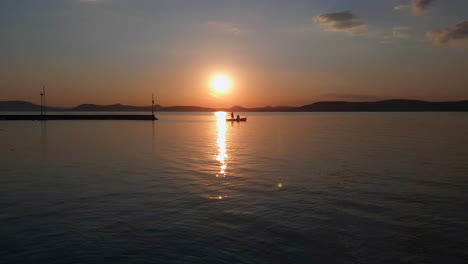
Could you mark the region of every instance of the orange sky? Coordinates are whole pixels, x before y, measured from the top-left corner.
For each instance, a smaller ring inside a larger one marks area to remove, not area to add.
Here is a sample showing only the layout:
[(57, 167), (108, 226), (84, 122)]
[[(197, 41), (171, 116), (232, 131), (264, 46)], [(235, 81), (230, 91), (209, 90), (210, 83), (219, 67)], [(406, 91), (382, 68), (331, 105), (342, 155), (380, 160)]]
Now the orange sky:
[[(86, 1), (72, 0), (39, 2), (26, 0), (0, 2), (0, 15), (5, 23), (0, 24), (1, 57), (0, 66), (0, 100), (21, 100), (39, 103), (42, 84), (47, 85), (47, 104), (57, 106), (74, 106), (85, 103), (104, 104), (150, 105), (152, 92), (156, 97), (156, 103), (164, 106), (179, 105), (194, 105), (210, 107), (285, 105), (298, 106), (324, 100), (371, 101), (394, 98), (439, 101), (468, 99), (468, 35), (463, 33), (468, 24), (466, 14), (467, 2), (463, 0), (433, 1), (426, 5), (411, 9), (409, 0), (407, 5), (398, 5), (391, 1), (337, 1), (332, 5), (327, 1), (308, 1), (302, 0), (279, 2), (252, 1), (244, 2), (201, 0), (190, 2), (170, 1), (163, 6), (157, 1), (133, 1), (121, 6), (115, 1)], [(229, 94), (213, 97), (209, 81), (215, 73), (223, 73), (230, 76), (234, 84)]]

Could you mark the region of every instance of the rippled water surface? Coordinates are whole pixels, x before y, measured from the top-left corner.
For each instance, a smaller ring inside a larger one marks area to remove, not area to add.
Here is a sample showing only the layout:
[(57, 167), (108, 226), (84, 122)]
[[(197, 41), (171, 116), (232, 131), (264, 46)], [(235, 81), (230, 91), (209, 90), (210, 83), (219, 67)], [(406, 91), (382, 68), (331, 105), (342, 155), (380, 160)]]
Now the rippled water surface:
[(161, 113), (158, 121), (96, 121), (0, 122), (0, 263), (461, 263), (468, 258), (468, 115), (464, 113), (247, 113), (248, 119), (246, 123), (226, 123), (221, 113)]

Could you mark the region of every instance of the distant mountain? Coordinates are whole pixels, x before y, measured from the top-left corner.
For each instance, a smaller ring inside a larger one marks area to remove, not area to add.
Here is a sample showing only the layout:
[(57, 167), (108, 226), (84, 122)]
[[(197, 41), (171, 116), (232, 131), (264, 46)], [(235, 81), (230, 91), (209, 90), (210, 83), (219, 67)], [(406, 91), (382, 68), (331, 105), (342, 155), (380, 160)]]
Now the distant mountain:
[(40, 111), (40, 106), (33, 104), (29, 102), (21, 101), (0, 101), (0, 111)]
[[(13, 111), (11, 112), (20, 111), (40, 111), (40, 105), (33, 104), (29, 102), (23, 101), (0, 101), (0, 111)], [(64, 110), (64, 108), (56, 107), (46, 107), (45, 110), (48, 111), (57, 111)]]
[(289, 112), (293, 111), (298, 108), (297, 107), (285, 106), (269, 106), (263, 107), (247, 108), (240, 106), (233, 106), (233, 107), (226, 109), (222, 109), (226, 111), (241, 112)]
[[(417, 111), (421, 112), (428, 111), (468, 111), (468, 101), (438, 102), (431, 102), (415, 100), (395, 99), (373, 102), (358, 102), (330, 101), (318, 102), (311, 104), (298, 107), (283, 106), (247, 108), (240, 106), (234, 106), (230, 108), (209, 108), (197, 106), (172, 106), (166, 107), (158, 105), (153, 106), (155, 111), (204, 112), (220, 111), (247, 112), (362, 112), (385, 111), (406, 111), (411, 112)], [(83, 104), (72, 108), (47, 107), (47, 111), (95, 111), (106, 112), (123, 111), (127, 112), (132, 111), (151, 111), (151, 106), (132, 106), (119, 104), (107, 105)], [(24, 101), (0, 101), (0, 111), (40, 111), (40, 106)]]
[(315, 112), (355, 112), (370, 111), (368, 112), (377, 111), (417, 111), (421, 112), (428, 111), (468, 111), (468, 101), (438, 102), (431, 102), (415, 100), (395, 99), (391, 100), (387, 100), (374, 102), (346, 102), (342, 101), (332, 102), (319, 102), (312, 104), (303, 106), (296, 108), (296, 111)]
[(198, 106), (172, 106), (170, 107), (163, 107), (155, 108), (155, 111), (173, 111), (186, 112), (184, 111), (191, 112), (208, 112), (217, 111), (218, 109), (202, 107)]
[[(118, 104), (110, 105), (101, 105), (87, 104), (83, 104), (76, 107), (67, 110), (74, 111), (101, 111), (105, 112), (116, 111), (151, 111), (151, 106), (131, 106)], [(211, 108), (205, 108), (197, 106), (179, 106), (163, 107), (159, 105), (155, 105), (154, 108), (155, 111), (215, 111)]]
[(116, 111), (151, 111), (151, 106), (147, 107), (143, 106), (131, 106), (119, 104), (107, 105), (84, 104), (83, 104), (82, 104), (72, 108), (66, 110), (71, 111), (101, 111), (105, 112)]

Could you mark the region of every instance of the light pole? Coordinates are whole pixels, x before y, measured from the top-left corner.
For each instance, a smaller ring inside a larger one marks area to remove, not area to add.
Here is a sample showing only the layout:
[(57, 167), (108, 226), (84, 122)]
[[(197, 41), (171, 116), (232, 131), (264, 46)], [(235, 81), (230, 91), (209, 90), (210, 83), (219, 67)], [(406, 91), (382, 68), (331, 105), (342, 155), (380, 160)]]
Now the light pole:
[(40, 95), (41, 97), (40, 110), (40, 114), (42, 117), (43, 113), (43, 99), (44, 93), (41, 93)]
[(43, 96), (43, 114), (46, 115), (46, 100), (45, 89), (45, 85), (43, 85), (43, 94), (42, 92)]

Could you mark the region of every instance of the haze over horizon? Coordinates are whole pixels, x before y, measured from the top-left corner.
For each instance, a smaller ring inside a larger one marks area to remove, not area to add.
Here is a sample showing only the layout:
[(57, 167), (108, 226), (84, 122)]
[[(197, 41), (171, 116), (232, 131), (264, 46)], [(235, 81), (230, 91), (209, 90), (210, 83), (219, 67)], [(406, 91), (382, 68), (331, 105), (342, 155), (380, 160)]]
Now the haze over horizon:
[[(209, 107), (201, 105), (168, 105), (154, 104), (156, 111), (162, 110), (159, 108), (169, 109), (174, 107), (184, 109), (183, 111), (201, 111), (192, 109), (199, 108), (205, 110), (205, 109), (220, 110), (224, 109), (229, 111), (237, 109), (255, 109), (259, 111), (267, 111), (274, 108), (273, 112), (287, 110), (287, 111), (304, 107), (318, 106), (319, 104), (326, 107), (327, 111), (353, 111), (351, 110), (339, 110), (343, 107), (363, 103), (368, 106), (381, 104), (383, 108), (403, 106), (407, 107), (408, 111), (421, 111), (416, 108), (421, 103), (428, 105), (445, 105), (444, 109), (435, 108), (431, 111), (466, 111), (464, 105), (468, 100), (446, 101), (428, 101), (413, 99), (406, 99), (395, 98), (390, 99), (371, 101), (316, 101), (301, 105), (262, 105), (245, 107), (241, 105), (234, 105), (223, 107)], [(66, 106), (60, 105), (47, 105), (48, 111), (66, 111), (79, 108), (79, 111), (88, 111), (82, 109), (93, 109), (89, 111), (107, 111), (109, 109), (115, 109), (111, 111), (122, 111), (122, 109), (130, 108), (130, 111), (140, 111), (133, 108), (147, 108), (151, 109), (151, 104), (143, 105), (133, 105), (117, 102), (118, 103), (106, 104), (82, 103), (82, 104)], [(29, 108), (36, 107), (38, 110), (41, 105), (21, 100), (9, 100), (5, 101), (0, 101), (0, 111), (16, 111), (14, 109), (21, 111), (33, 111)], [(451, 106), (457, 105), (462, 108), (455, 107), (455, 109), (449, 110)], [(363, 105), (366, 111), (376, 111), (368, 108)], [(105, 107), (107, 110), (96, 110)]]
[[(0, 3), (0, 34), (2, 62), (0, 68), (0, 101), (17, 100), (39, 103), (42, 84), (47, 86), (47, 104), (53, 106), (74, 106), (84, 103), (105, 105), (119, 103), (126, 105), (150, 105), (151, 93), (156, 95), (156, 103), (162, 105), (194, 105), (206, 107), (230, 107), (234, 105), (249, 107), (284, 105), (298, 106), (320, 101), (340, 100), (349, 101), (373, 101), (396, 98), (415, 99), (431, 101), (455, 101), (468, 99), (468, 13), (468, 2), (464, 0), (441, 1), (401, 0), (377, 1), (365, 0), (273, 1), (157, 0), (69, 0), (19, 1), (5, 0)], [(229, 91), (214, 93), (210, 83), (214, 77), (221, 74), (228, 76), (232, 83)]]

